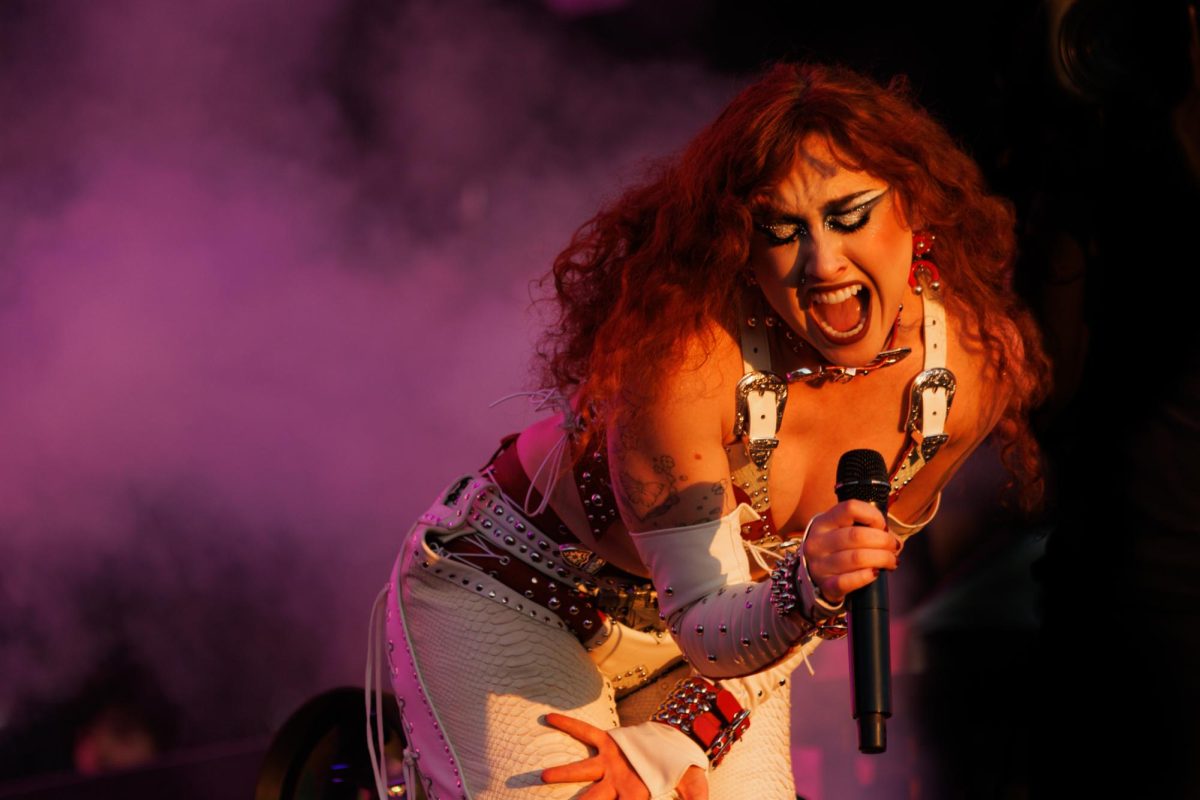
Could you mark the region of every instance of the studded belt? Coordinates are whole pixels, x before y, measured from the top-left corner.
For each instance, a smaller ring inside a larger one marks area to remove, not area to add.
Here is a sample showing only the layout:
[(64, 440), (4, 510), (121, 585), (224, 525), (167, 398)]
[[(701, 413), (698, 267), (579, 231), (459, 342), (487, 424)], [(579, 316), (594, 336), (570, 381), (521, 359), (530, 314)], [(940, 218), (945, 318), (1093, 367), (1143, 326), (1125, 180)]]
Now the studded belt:
[[(431, 527), (424, 538), (428, 557), (419, 559), (419, 568), (548, 624), (567, 629), (584, 644), (605, 627), (600, 597), (619, 598), (625, 612), (633, 602), (634, 591), (600, 591), (602, 582), (615, 583), (595, 576), (588, 568), (601, 560), (579, 547), (559, 540), (571, 537), (569, 530), (550, 508), (536, 515), (525, 515), (516, 499), (540, 503), (540, 495), (530, 485), (516, 455), (515, 436), (506, 438), (495, 456), (481, 474), (466, 476), (452, 484), (421, 521)], [(646, 602), (654, 606), (652, 594)]]

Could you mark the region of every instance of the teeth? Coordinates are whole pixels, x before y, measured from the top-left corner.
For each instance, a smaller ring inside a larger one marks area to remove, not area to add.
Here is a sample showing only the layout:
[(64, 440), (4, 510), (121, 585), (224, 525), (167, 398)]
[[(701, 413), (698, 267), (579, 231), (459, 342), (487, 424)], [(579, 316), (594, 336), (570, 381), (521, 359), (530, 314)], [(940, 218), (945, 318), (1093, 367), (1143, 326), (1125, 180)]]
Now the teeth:
[(863, 288), (861, 284), (854, 284), (834, 291), (815, 294), (811, 295), (811, 300), (814, 303), (827, 304), (835, 304), (844, 302), (855, 295)]
[(860, 321), (855, 327), (848, 331), (838, 331), (827, 325), (823, 320), (817, 319), (816, 322), (826, 336), (832, 340), (839, 340), (851, 338), (861, 332), (865, 324), (865, 319)]

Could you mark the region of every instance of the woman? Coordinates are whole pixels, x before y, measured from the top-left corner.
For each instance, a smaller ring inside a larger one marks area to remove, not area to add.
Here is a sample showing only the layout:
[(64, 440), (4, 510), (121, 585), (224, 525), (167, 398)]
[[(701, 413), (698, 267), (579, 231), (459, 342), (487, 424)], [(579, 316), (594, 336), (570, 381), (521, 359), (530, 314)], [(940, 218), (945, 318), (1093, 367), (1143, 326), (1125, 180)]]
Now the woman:
[[(995, 428), (1023, 498), (1037, 497), (1036, 452), (1024, 418), (1047, 371), (1033, 325), (1007, 287), (1013, 220), (1006, 204), (984, 193), (978, 169), (939, 126), (910, 102), (901, 83), (885, 88), (843, 69), (780, 64), (747, 89), (671, 163), (585, 225), (553, 265), (560, 316), (541, 353), (557, 412), (507, 440), (486, 468), (455, 480), (416, 525), (397, 562), (387, 599), (390, 664), (412, 744), (409, 758), (432, 797), (569, 797), (594, 781), (589, 797), (708, 796), (794, 797), (788, 751), (788, 675), (817, 641), (839, 634), (844, 596), (896, 566), (902, 541), (936, 514), (939, 492), (971, 451)], [(835, 500), (835, 470), (840, 454), (860, 447), (880, 451), (892, 472), (888, 518), (866, 503)]]

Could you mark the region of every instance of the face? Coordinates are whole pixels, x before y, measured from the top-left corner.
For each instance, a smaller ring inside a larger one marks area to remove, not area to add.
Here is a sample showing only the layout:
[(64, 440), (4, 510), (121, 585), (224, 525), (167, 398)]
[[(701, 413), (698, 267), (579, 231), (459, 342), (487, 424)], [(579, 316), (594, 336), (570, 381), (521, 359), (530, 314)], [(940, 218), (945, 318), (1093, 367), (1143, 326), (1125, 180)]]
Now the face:
[(901, 215), (895, 192), (883, 181), (868, 174), (839, 167), (824, 139), (811, 137), (803, 142), (794, 168), (769, 195), (769, 206), (756, 214), (750, 262), (760, 288), (776, 314), (833, 365), (854, 366), (868, 364), (887, 344), (901, 305), (911, 297), (908, 281), (912, 250), (912, 233)]

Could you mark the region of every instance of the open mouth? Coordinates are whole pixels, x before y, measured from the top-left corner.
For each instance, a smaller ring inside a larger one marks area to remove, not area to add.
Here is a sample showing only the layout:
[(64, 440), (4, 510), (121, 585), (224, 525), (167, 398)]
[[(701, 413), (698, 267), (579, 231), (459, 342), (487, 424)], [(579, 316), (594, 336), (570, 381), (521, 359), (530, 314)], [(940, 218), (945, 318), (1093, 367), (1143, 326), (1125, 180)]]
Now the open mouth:
[(809, 297), (809, 307), (810, 315), (826, 338), (832, 343), (840, 345), (853, 343), (865, 335), (870, 308), (870, 291), (860, 282), (825, 291), (813, 292)]

